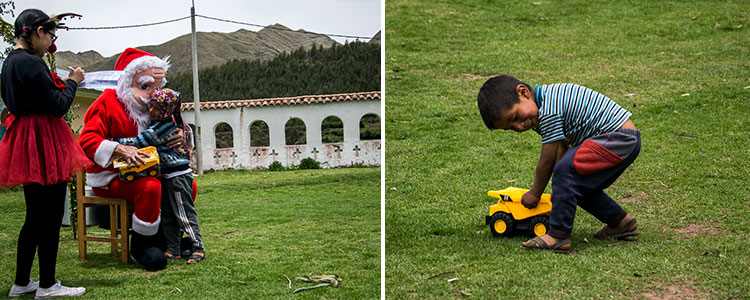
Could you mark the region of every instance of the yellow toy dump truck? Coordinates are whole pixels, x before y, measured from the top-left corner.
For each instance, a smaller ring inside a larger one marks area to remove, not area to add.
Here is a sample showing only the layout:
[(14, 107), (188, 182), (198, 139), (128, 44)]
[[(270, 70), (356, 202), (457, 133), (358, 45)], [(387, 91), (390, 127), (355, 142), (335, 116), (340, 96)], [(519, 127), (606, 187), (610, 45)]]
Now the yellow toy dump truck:
[(526, 231), (532, 235), (540, 236), (546, 234), (549, 230), (549, 216), (551, 208), (550, 194), (543, 194), (538, 204), (535, 208), (529, 209), (523, 206), (521, 202), (522, 195), (528, 191), (527, 189), (509, 187), (502, 190), (492, 190), (487, 192), (488, 196), (498, 198), (497, 204), (491, 205), (489, 211), (489, 215), (486, 216), (486, 224), (488, 224), (493, 235), (499, 237), (507, 236), (515, 230)]
[(147, 153), (150, 157), (144, 158), (145, 163), (139, 166), (134, 164), (128, 164), (124, 159), (116, 159), (113, 164), (115, 168), (119, 168), (121, 179), (126, 182), (130, 182), (139, 177), (151, 176), (154, 177), (160, 175), (159, 158), (156, 148), (152, 146), (142, 148), (137, 150)]

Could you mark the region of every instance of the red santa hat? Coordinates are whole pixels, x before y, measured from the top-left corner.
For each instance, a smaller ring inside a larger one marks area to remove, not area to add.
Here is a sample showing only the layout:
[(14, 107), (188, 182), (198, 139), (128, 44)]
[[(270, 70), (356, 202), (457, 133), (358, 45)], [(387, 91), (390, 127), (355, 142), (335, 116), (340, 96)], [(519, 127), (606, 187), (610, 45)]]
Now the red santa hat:
[(125, 73), (132, 73), (134, 74), (149, 68), (154, 67), (162, 68), (166, 72), (169, 66), (168, 56), (163, 59), (158, 58), (154, 55), (144, 51), (132, 48), (128, 48), (121, 53), (116, 62), (114, 70), (117, 71), (125, 71)]
[[(170, 66), (169, 61), (169, 56), (164, 57), (163, 59), (159, 58), (154, 55), (144, 51), (132, 48), (128, 48), (121, 53), (116, 62), (114, 70), (123, 72), (118, 80), (118, 85), (116, 89), (118, 92), (118, 96), (125, 96), (120, 94), (130, 88), (135, 74), (153, 67), (162, 68), (166, 73)], [(162, 82), (166, 84), (166, 79)]]

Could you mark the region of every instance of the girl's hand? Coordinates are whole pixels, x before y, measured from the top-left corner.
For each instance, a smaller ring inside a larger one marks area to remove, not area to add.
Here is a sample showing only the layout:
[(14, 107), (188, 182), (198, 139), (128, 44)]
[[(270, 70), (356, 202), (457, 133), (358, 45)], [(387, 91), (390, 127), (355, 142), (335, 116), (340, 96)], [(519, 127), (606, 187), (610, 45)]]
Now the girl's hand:
[(67, 68), (71, 71), (69, 74), (68, 79), (72, 79), (72, 80), (76, 81), (77, 84), (81, 84), (79, 83), (84, 80), (85, 76), (85, 73), (83, 69), (77, 66), (72, 66), (74, 67), (69, 67)]

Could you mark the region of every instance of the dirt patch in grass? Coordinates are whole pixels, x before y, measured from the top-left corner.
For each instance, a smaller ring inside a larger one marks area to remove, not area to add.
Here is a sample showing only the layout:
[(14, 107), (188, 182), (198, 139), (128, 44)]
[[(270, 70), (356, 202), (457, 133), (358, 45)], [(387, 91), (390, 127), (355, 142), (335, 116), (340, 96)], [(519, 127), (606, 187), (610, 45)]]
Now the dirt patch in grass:
[[(690, 299), (703, 298), (707, 296), (705, 293), (699, 291), (694, 288), (697, 281), (687, 280), (679, 284), (675, 283), (667, 285), (660, 283), (656, 283), (655, 288), (659, 291), (651, 291), (641, 294), (646, 299)], [(662, 291), (666, 288), (666, 292)]]
[(484, 76), (475, 74), (467, 73), (463, 73), (460, 75), (464, 76), (465, 79), (472, 80), (486, 80), (495, 76), (496, 75)]
[(644, 200), (649, 198), (649, 196), (646, 192), (639, 191), (638, 193), (625, 195), (624, 197), (620, 199), (620, 202), (625, 203), (636, 202), (640, 200)]
[(679, 235), (678, 238), (689, 238), (697, 236), (703, 233), (706, 233), (713, 237), (718, 236), (720, 223), (718, 222), (713, 222), (709, 224), (702, 224), (692, 223), (686, 227), (677, 229), (674, 231)]

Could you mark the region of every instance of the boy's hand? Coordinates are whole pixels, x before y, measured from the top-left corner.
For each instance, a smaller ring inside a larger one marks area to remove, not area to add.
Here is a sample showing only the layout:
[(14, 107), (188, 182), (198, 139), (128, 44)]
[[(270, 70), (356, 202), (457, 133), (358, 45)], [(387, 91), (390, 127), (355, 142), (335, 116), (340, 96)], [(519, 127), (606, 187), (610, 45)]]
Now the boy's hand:
[(521, 202), (523, 206), (529, 209), (531, 209), (537, 206), (537, 205), (540, 200), (540, 196), (538, 196), (534, 194), (530, 191), (526, 192), (522, 196)]

